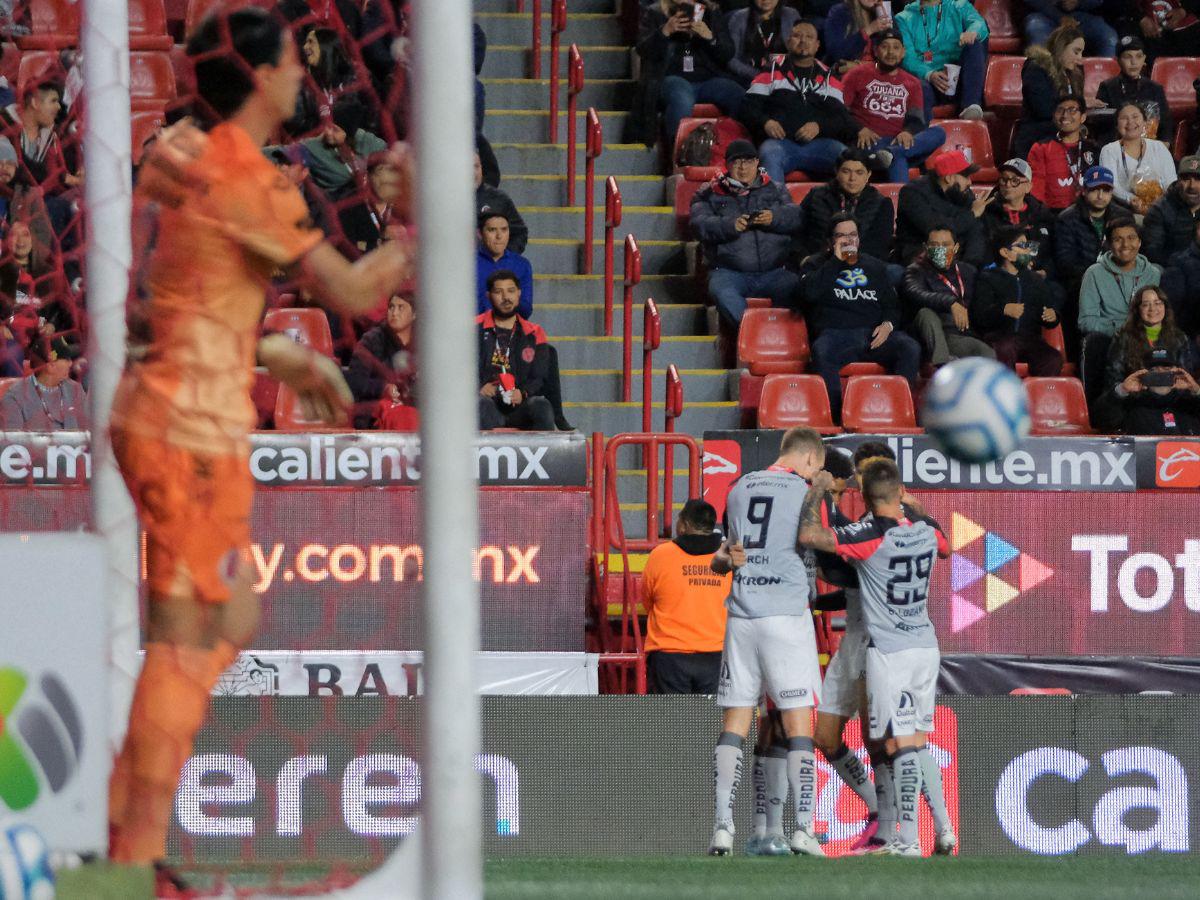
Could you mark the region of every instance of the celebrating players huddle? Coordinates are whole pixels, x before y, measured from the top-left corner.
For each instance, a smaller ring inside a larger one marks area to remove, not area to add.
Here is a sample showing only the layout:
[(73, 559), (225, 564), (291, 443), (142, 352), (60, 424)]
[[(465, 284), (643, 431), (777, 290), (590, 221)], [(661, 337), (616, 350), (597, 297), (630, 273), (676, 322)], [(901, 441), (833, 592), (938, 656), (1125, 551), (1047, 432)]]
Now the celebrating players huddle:
[[(710, 855), (729, 855), (734, 845), (733, 807), (742, 769), (742, 745), (764, 693), (776, 710), (762, 719), (754, 769), (756, 794), (755, 833), (745, 847), (750, 855), (825, 855), (812, 826), (816, 789), (815, 747), (819, 747), (841, 778), (866, 803), (869, 824), (854, 846), (858, 852), (920, 857), (918, 802), (923, 794), (934, 819), (937, 853), (951, 854), (957, 842), (943, 799), (940, 769), (925, 745), (933, 725), (940, 652), (926, 606), (934, 559), (950, 554), (943, 530), (905, 490), (890, 448), (876, 441), (858, 447), (852, 472), (840, 453), (827, 455), (819, 433), (798, 427), (784, 433), (778, 460), (766, 469), (743, 476), (728, 493), (725, 540), (712, 560), (713, 571), (733, 574), (717, 701), (723, 709), (723, 726), (714, 753), (715, 813)], [(822, 683), (811, 608), (817, 598), (817, 575), (843, 593), (846, 605), (845, 634)], [(841, 739), (846, 722), (859, 714), (875, 781)], [(856, 473), (867, 511), (857, 523), (849, 520), (836, 505), (847, 483)], [(789, 842), (783, 835), (783, 807), (790, 788), (797, 826)], [(815, 743), (811, 710), (817, 707)]]

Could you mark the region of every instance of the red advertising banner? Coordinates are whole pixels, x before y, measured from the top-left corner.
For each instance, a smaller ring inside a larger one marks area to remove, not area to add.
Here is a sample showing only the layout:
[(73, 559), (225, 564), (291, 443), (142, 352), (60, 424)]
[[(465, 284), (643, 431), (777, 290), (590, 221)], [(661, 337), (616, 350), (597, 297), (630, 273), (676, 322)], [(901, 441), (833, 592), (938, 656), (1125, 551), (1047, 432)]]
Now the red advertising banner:
[[(256, 590), (263, 596), (263, 620), (253, 647), (260, 650), (421, 650), (420, 591), (423, 563), (418, 496), (416, 488), (261, 489), (255, 494), (251, 552), (257, 576)], [(583, 651), (587, 584), (589, 495), (586, 490), (493, 488), (480, 491), (480, 538), (473, 571), (481, 587), (482, 649), (493, 651)], [(88, 523), (87, 487), (0, 487), (0, 531), (76, 530)]]
[(1140, 493), (1122, 495), (1079, 493), (971, 493), (926, 492), (919, 496), (949, 536), (953, 555), (935, 565), (930, 607), (943, 652), (1007, 653), (1025, 655), (1091, 655), (1196, 656), (1200, 647), (1200, 526), (1195, 495)]

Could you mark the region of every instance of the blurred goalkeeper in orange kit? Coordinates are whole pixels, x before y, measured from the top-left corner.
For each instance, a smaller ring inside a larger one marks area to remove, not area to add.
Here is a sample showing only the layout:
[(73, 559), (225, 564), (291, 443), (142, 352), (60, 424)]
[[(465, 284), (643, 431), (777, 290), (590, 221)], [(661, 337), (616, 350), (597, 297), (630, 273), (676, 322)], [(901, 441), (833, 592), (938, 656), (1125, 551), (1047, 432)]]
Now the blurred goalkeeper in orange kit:
[(115, 400), (112, 429), (114, 451), (145, 530), (149, 593), (144, 664), (137, 682), (124, 745), (116, 761), (110, 787), (110, 857), (114, 862), (156, 867), (160, 897), (184, 888), (162, 862), (176, 785), (206, 711), (214, 682), (253, 636), (260, 615), (248, 555), (253, 486), (248, 466), (249, 432), (256, 422), (250, 392), (256, 363), (297, 393), (306, 416), (332, 423), (344, 420), (351, 395), (336, 364), (281, 335), (257, 336), (271, 273), (283, 268), (337, 311), (355, 317), (378, 307), (412, 274), (407, 240), (390, 240), (352, 264), (310, 227), (302, 194), (265, 158), (260, 149), (294, 110), (304, 72), (291, 34), (270, 12), (247, 7), (238, 11), (217, 10), (198, 26), (186, 46), (196, 70), (197, 111), (216, 124), (206, 134), (187, 123), (166, 130), (149, 155), (139, 178), (136, 207), (153, 220), (153, 239), (141, 275), (144, 346), (134, 348)]

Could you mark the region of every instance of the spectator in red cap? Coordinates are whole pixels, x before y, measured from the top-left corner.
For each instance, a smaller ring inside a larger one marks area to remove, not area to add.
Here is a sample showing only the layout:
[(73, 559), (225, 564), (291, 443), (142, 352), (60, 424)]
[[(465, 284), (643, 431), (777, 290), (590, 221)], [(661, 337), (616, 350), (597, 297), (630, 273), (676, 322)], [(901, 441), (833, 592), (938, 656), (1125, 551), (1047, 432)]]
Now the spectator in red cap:
[(980, 168), (970, 162), (961, 150), (945, 150), (930, 159), (927, 174), (901, 189), (898, 204), (895, 250), (896, 262), (909, 265), (925, 248), (927, 237), (935, 225), (949, 226), (953, 230), (962, 249), (960, 259), (976, 266), (987, 263), (988, 255), (983, 225), (978, 218), (986, 201), (986, 197), (977, 200), (972, 190), (971, 176)]
[(1082, 96), (1073, 94), (1059, 97), (1052, 118), (1058, 132), (1054, 136), (1035, 142), (1027, 155), (1032, 174), (1032, 194), (1052, 211), (1059, 212), (1072, 205), (1082, 190), (1084, 173), (1099, 163), (1099, 148), (1087, 138), (1084, 127), (1085, 105)]
[(920, 81), (901, 67), (906, 51), (900, 32), (893, 26), (872, 34), (873, 63), (856, 66), (846, 76), (843, 83), (843, 101), (860, 125), (857, 144), (860, 148), (889, 152), (888, 182), (907, 183), (909, 167), (918, 165), (945, 142), (945, 131), (939, 127), (929, 127), (924, 112), (924, 96)]

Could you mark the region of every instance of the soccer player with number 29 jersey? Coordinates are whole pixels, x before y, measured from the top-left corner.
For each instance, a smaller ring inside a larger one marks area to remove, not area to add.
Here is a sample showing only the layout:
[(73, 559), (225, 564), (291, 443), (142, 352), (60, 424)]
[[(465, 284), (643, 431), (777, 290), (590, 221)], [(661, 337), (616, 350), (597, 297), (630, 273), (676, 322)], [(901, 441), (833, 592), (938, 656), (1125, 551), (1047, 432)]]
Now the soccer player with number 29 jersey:
[(766, 469), (741, 477), (728, 494), (726, 513), (726, 539), (711, 565), (718, 574), (733, 571), (717, 700), (723, 708), (723, 729), (714, 752), (715, 813), (710, 855), (727, 855), (732, 851), (734, 797), (741, 777), (743, 743), (764, 690), (780, 711), (787, 740), (787, 778), (794, 797), (797, 828), (790, 843), (793, 853), (824, 856), (812, 826), (816, 781), (810, 709), (817, 703), (821, 675), (809, 602), (815, 586), (809, 555), (798, 543), (802, 507), (808, 492), (808, 481), (824, 464), (824, 446), (818, 433), (810, 428), (796, 428), (784, 433), (778, 460)]
[(929, 584), (935, 558), (949, 556), (949, 544), (939, 525), (908, 498), (908, 511), (902, 504), (904, 486), (895, 463), (879, 459), (863, 467), (861, 489), (870, 514), (857, 523), (829, 528), (822, 523), (821, 500), (832, 483), (828, 473), (817, 473), (803, 506), (800, 543), (817, 550), (838, 554), (858, 569), (862, 609), (869, 637), (866, 660), (867, 699), (871, 738), (886, 738), (893, 757), (892, 768), (898, 814), (898, 830), (883, 847), (885, 852), (906, 856), (921, 856), (917, 824), (917, 808), (922, 786), (921, 752), (933, 727), (937, 678), (940, 658), (936, 636), (927, 613)]

